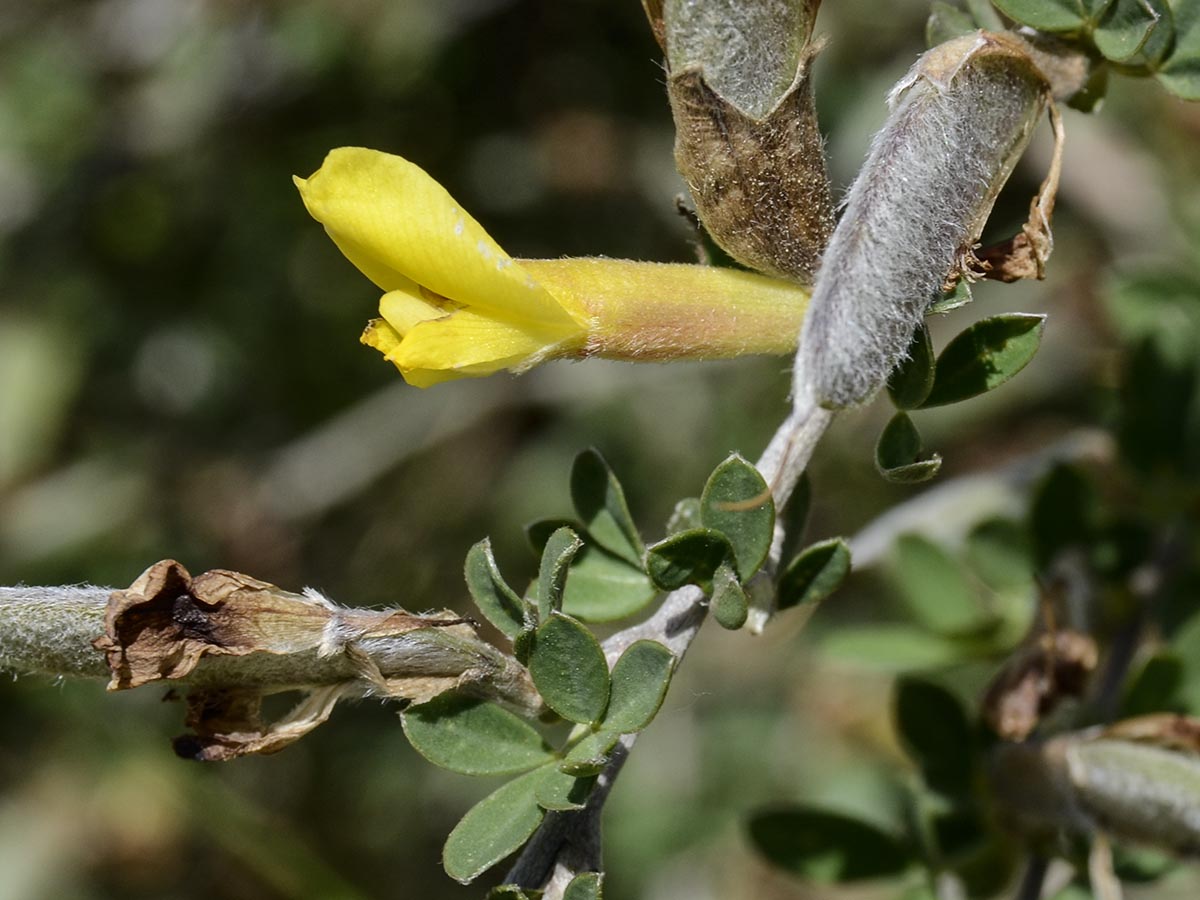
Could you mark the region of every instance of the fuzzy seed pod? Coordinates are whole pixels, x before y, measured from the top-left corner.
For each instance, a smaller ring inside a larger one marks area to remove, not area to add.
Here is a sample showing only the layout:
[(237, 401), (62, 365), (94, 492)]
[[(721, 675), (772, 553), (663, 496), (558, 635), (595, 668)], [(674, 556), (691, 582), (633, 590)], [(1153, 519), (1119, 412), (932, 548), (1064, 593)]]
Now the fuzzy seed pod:
[(675, 155), (678, 170), (688, 184), (698, 216), (713, 239), (730, 257), (758, 272), (809, 285), (833, 227), (834, 212), (811, 84), (811, 65), (821, 43), (811, 38), (820, 0), (704, 0), (643, 0), (653, 31), (666, 54), (668, 95), (676, 128)]
[(795, 378), (795, 399), (834, 409), (863, 403), (877, 391), (903, 356), (930, 303), (939, 296), (948, 279), (966, 264), (996, 198), (1025, 147), (1049, 97), (1046, 81), (1015, 36), (980, 31), (945, 43), (924, 54), (889, 96), (890, 116), (875, 139), (821, 263), (798, 351)]

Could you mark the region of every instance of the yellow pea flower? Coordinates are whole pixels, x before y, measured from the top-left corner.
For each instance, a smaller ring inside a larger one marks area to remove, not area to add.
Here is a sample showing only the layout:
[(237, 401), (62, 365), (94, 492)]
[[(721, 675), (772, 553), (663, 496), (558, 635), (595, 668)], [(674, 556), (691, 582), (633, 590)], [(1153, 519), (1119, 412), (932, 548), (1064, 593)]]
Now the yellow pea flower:
[(380, 318), (370, 321), (361, 339), (395, 365), (410, 384), (423, 387), (453, 378), (486, 375), (504, 369), (520, 372), (552, 358), (596, 356), (633, 361), (722, 358), (750, 354), (794, 352), (809, 294), (808, 288), (755, 274), (706, 266), (603, 259), (514, 260), (422, 169), (398, 156), (362, 148), (338, 148), (329, 153), (320, 169), (308, 179), (294, 178), (309, 213), (322, 225), (345, 256), (385, 293), (380, 302)]

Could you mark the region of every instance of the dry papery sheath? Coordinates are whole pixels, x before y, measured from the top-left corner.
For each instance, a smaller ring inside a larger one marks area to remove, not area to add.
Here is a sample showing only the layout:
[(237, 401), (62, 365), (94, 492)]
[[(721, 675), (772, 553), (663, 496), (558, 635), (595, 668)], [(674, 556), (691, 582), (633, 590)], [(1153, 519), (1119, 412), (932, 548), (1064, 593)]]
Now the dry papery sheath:
[(795, 378), (796, 403), (809, 400), (829, 409), (864, 403), (878, 390), (901, 359), (929, 305), (972, 259), (971, 253), (996, 198), (1026, 146), (1049, 97), (1048, 83), (1016, 36), (980, 31), (940, 45), (923, 55), (889, 95), (890, 116), (874, 141), (823, 259), (801, 335)]

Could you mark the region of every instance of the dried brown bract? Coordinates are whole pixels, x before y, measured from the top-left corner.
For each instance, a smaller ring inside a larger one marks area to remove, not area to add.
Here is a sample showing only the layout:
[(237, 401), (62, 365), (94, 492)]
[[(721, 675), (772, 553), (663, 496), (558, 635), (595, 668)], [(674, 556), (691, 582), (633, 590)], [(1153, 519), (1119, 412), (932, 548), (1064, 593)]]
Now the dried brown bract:
[(990, 728), (1001, 738), (1008, 741), (1022, 741), (1033, 733), (1042, 717), (1053, 709), (1065, 698), (1081, 696), (1098, 659), (1098, 651), (1094, 640), (1086, 634), (1069, 630), (1059, 630), (1052, 633), (1041, 633), (1031, 643), (1014, 654), (989, 685), (983, 704), (983, 715)]
[[(128, 589), (112, 593), (105, 618), (105, 634), (93, 642), (105, 654), (111, 676), (109, 690), (128, 689), (163, 680), (187, 684), (187, 723), (193, 734), (175, 740), (176, 752), (193, 759), (216, 760), (280, 750), (325, 721), (341, 698), (376, 695), (411, 703), (425, 702), (448, 690), (461, 689), (536, 714), (541, 704), (523, 666), (476, 637), (473, 624), (449, 612), (415, 614), (400, 610), (368, 610), (339, 607), (313, 590), (299, 595), (234, 571), (214, 570), (192, 577), (180, 563), (169, 559), (150, 566)], [(268, 723), (261, 714), (264, 697), (287, 691), (300, 692), (300, 701), (284, 718)]]

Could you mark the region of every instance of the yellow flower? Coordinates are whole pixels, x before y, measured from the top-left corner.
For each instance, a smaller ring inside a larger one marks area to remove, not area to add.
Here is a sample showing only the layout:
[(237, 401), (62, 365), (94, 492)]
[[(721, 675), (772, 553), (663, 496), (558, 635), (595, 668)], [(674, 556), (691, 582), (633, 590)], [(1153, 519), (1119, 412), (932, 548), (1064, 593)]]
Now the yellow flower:
[(757, 353), (791, 353), (795, 348), (809, 292), (801, 286), (745, 272), (696, 265), (651, 263), (603, 259), (513, 260), (439, 184), (417, 166), (397, 156), (361, 148), (331, 150), (319, 171), (307, 179), (295, 178), (305, 205), (348, 259), (384, 292), (378, 318), (369, 323), (361, 340), (384, 354), (412, 385), (423, 387), (453, 378), (487, 375), (505, 368), (519, 372), (551, 358), (599, 356), (627, 360), (709, 359)]

